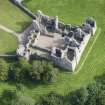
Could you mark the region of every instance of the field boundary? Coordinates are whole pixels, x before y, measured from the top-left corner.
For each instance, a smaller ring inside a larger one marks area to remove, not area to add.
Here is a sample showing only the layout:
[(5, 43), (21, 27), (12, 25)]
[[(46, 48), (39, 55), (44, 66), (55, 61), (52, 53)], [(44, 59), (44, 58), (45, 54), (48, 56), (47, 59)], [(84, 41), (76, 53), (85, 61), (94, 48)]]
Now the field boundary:
[(93, 47), (97, 40), (101, 32), (101, 28), (99, 28), (94, 40), (89, 49), (86, 55), (86, 56), (77, 70), (73, 72), (75, 73), (72, 74), (77, 74), (79, 71), (80, 73), (80, 71), (84, 65), (87, 59), (93, 48)]

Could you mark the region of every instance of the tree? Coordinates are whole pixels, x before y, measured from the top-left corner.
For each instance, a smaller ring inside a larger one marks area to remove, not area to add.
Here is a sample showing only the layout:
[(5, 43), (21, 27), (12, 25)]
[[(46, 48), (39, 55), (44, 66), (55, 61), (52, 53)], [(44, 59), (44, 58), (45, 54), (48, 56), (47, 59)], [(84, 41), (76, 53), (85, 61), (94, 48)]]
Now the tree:
[(42, 74), (44, 70), (43, 71), (43, 66), (41, 62), (42, 61), (37, 61), (33, 62), (32, 68), (29, 70), (29, 75), (31, 80), (34, 81), (40, 81), (41, 79), (41, 74)]
[(86, 88), (80, 88), (80, 89), (76, 91), (71, 94), (70, 93), (70, 98), (68, 97), (69, 100), (68, 101), (70, 105), (84, 105), (84, 104), (86, 101), (88, 96), (88, 92)]
[(42, 61), (35, 61), (34, 63), (33, 61), (33, 65), (31, 69), (30, 71), (29, 69), (29, 73), (30, 77), (33, 81), (42, 81), (46, 83), (49, 82), (54, 82), (52, 81), (56, 80), (58, 72), (57, 73), (57, 69), (54, 68), (52, 64), (44, 61), (40, 62)]
[(6, 81), (8, 78), (8, 64), (6, 63), (7, 62), (2, 59), (0, 59), (0, 80), (2, 81)]
[(53, 64), (45, 61), (34, 61), (31, 63), (30, 63), (27, 61), (23, 59), (20, 59), (19, 61), (10, 65), (9, 70), (9, 79), (12, 80), (17, 81), (15, 82), (20, 82), (20, 83), (24, 82), (28, 80), (29, 81), (34, 82), (38, 81), (46, 83), (55, 81), (56, 80), (58, 75), (58, 71), (57, 69), (53, 67)]
[(30, 97), (23, 96), (19, 96), (13, 101), (12, 105), (34, 105), (34, 100)]
[(53, 92), (49, 93), (48, 95), (41, 97), (40, 101), (34, 105), (66, 105), (64, 104), (64, 100), (63, 96), (57, 94)]
[(34, 105), (35, 104), (34, 100), (30, 97), (24, 96), (22, 92), (17, 90), (13, 92), (14, 91), (6, 90), (5, 90), (2, 95), (1, 99), (0, 100), (0, 104), (3, 105)]
[(52, 82), (56, 81), (58, 74), (58, 70), (55, 68), (54, 68), (52, 63), (50, 63), (42, 62), (42, 63), (44, 67), (44, 71), (42, 76), (42, 80), (45, 82)]
[(20, 60), (14, 63), (9, 66), (9, 79), (13, 81), (13, 80), (17, 82), (23, 82), (29, 79), (28, 75), (29, 77), (28, 72), (31, 68), (31, 66), (29, 62), (24, 59), (18, 59)]
[(88, 90), (89, 94), (88, 99), (86, 102), (86, 105), (105, 105), (105, 89), (103, 87), (104, 84), (97, 83), (99, 84), (95, 83), (93, 84), (92, 84), (88, 86)]
[(0, 99), (0, 105), (12, 105), (12, 103), (16, 97), (16, 93), (13, 91), (9, 90), (5, 90), (2, 94), (2, 95)]

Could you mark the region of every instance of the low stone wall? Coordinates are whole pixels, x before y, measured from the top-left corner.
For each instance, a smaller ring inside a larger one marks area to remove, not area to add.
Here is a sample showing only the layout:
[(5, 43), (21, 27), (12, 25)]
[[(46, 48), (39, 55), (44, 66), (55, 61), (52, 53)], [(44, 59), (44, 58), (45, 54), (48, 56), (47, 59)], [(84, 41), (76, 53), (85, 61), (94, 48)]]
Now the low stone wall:
[(18, 58), (18, 56), (16, 55), (12, 55), (4, 54), (0, 54), (0, 58)]

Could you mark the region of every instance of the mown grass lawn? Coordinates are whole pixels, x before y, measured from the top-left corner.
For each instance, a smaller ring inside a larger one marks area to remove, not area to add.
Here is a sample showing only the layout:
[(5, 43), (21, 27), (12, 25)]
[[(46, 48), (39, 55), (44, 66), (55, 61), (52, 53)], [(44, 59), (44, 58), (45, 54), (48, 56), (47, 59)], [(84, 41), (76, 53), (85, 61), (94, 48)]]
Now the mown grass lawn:
[[(58, 15), (58, 16), (63, 22), (72, 24), (76, 25), (75, 24), (79, 25), (80, 24), (89, 16), (91, 16), (95, 18), (97, 22), (98, 27), (102, 28), (101, 29), (101, 33), (93, 47), (93, 48), (85, 62), (79, 73), (75, 74), (71, 74), (66, 72), (61, 72), (59, 76), (59, 78), (57, 82), (52, 84), (46, 85), (33, 86), (28, 89), (26, 89), (27, 94), (28, 94), (34, 97), (34, 96), (36, 97), (39, 95), (45, 94), (52, 91), (56, 91), (56, 92), (64, 95), (72, 91), (81, 87), (81, 86), (85, 86), (90, 83), (94, 82), (96, 76), (102, 75), (104, 73), (105, 69), (105, 29), (105, 1), (103, 0), (39, 0), (31, 0), (29, 1), (25, 0), (27, 1), (26, 4), (28, 8), (35, 12), (38, 10), (40, 10), (44, 12), (46, 14), (51, 16), (55, 16)], [(82, 59), (80, 63), (81, 64), (83, 61), (89, 49), (97, 34), (96, 32), (96, 34), (90, 41), (83, 55)], [(78, 71), (79, 66), (81, 65), (79, 65), (77, 69)]]
[[(34, 12), (36, 12), (38, 9), (43, 11), (45, 13), (52, 16), (58, 15), (60, 19), (61, 20), (66, 23), (77, 24), (81, 24), (86, 17), (91, 16), (95, 18), (97, 22), (98, 27), (102, 28), (101, 29), (101, 33), (93, 47), (93, 48), (90, 54), (86, 60), (86, 61), (78, 74), (73, 74), (65, 72), (60, 72), (60, 74), (57, 82), (47, 85), (32, 85), (27, 83), (28, 87), (26, 88), (25, 89), (25, 94), (36, 98), (41, 95), (44, 94), (46, 94), (52, 91), (54, 91), (61, 94), (66, 95), (67, 93), (77, 89), (81, 87), (81, 86), (85, 86), (89, 84), (90, 83), (94, 82), (96, 76), (102, 75), (105, 71), (105, 0), (39, 0), (29, 0), (31, 1), (25, 0), (27, 1), (26, 3), (27, 7), (33, 11)], [(81, 61), (80, 64), (82, 63), (89, 49), (97, 34), (96, 32), (96, 34), (90, 41), (84, 53)], [(0, 91), (3, 91), (3, 89), (4, 88), (0, 88)], [(0, 87), (2, 87), (3, 84), (0, 84)], [(79, 65), (77, 69), (78, 71), (78, 69), (80, 65)], [(9, 85), (10, 86), (9, 84), (7, 87), (7, 89)]]
[(23, 31), (23, 30), (27, 25), (28, 23), (29, 25), (30, 19), (31, 21), (30, 17), (29, 17), (17, 7), (10, 2), (10, 0), (0, 0), (0, 24), (1, 24), (9, 28), (14, 30), (15, 31), (19, 32)]
[(8, 33), (1, 30), (0, 31), (0, 54), (9, 53), (15, 53), (16, 51), (16, 49), (18, 45), (17, 38), (14, 36), (10, 34), (8, 34)]
[[(20, 32), (24, 31), (24, 30), (27, 26), (28, 25), (30, 24), (31, 18), (28, 16), (17, 7), (10, 2), (10, 0), (0, 0), (0, 25), (2, 25), (13, 30), (13, 31)], [(16, 52), (17, 44), (17, 40), (14, 36), (2, 31), (1, 29), (0, 31), (0, 54), (3, 53), (7, 53)]]

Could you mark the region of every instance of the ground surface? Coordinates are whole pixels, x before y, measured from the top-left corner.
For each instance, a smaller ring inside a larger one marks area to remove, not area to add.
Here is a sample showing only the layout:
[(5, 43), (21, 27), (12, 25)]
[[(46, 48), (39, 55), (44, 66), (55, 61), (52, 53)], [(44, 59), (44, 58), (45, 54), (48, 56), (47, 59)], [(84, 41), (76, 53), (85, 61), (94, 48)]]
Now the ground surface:
[[(81, 24), (86, 17), (91, 16), (95, 18), (97, 22), (98, 28), (101, 27), (101, 32), (98, 32), (100, 29), (98, 29), (96, 34), (90, 41), (85, 51), (80, 64), (77, 69), (77, 70), (80, 68), (80, 72), (76, 74), (73, 74), (62, 72), (59, 77), (58, 82), (54, 83), (50, 85), (41, 85), (36, 87), (32, 86), (32, 89), (27, 89), (27, 91), (30, 95), (34, 96), (34, 94), (42, 94), (47, 93), (51, 91), (55, 91), (62, 94), (67, 94), (67, 93), (80, 87), (80, 86), (84, 86), (92, 82), (94, 82), (94, 78), (97, 76), (102, 74), (105, 70), (105, 52), (104, 54), (105, 48), (105, 42), (104, 44), (105, 38), (105, 1), (103, 0), (63, 0), (52, 0), (54, 1), (48, 0), (31, 0), (28, 2), (26, 2), (27, 5), (29, 9), (30, 9), (34, 12), (38, 10), (38, 9), (42, 11), (48, 15), (53, 16), (58, 15), (59, 19), (66, 23), (77, 24)], [(83, 66), (81, 68), (79, 67), (82, 63), (86, 56), (90, 47), (97, 36), (99, 34), (100, 34), (99, 36), (93, 45), (92, 49), (89, 54), (85, 61)]]
[(26, 15), (19, 9), (15, 6), (8, 0), (0, 0), (0, 24), (1, 24), (11, 29), (13, 29), (13, 30), (18, 32), (19, 30), (19, 32), (22, 31), (29, 22), (30, 18)]
[(17, 38), (14, 36), (8, 33), (3, 31), (4, 30), (0, 30), (0, 54), (9, 53), (15, 53), (16, 51), (17, 45), (18, 47), (17, 42)]
[[(26, 2), (27, 5), (29, 9), (30, 9), (34, 12), (38, 10), (39, 9), (43, 11), (45, 13), (53, 16), (58, 15), (60, 19), (66, 23), (77, 24), (81, 24), (84, 19), (89, 16), (93, 16), (96, 20), (99, 28), (97, 31), (97, 32), (93, 38), (90, 41), (84, 53), (81, 61), (78, 67), (77, 66), (77, 71), (78, 69), (80, 70), (78, 73), (72, 74), (65, 72), (61, 72), (58, 78), (58, 81), (54, 83), (47, 85), (33, 85), (27, 84), (28, 86), (29, 87), (25, 88), (25, 94), (29, 95), (36, 98), (41, 95), (43, 94), (47, 94), (48, 92), (55, 91), (58, 93), (65, 95), (65, 94), (88, 84), (92, 82), (94, 82), (95, 77), (103, 74), (105, 70), (105, 0), (51, 0), (31, 0), (28, 2)], [(0, 84), (0, 91), (1, 93), (4, 89), (8, 89), (8, 87), (12, 89), (16, 86), (10, 86), (10, 84), (4, 83), (2, 84)], [(0, 9), (0, 11), (3, 11), (7, 8), (4, 6), (6, 8), (2, 9), (4, 8)], [(12, 13), (15, 13), (14, 6)], [(89, 50), (89, 47), (90, 49), (92, 44), (92, 48), (93, 49)], [(81, 66), (82, 62), (84, 62), (82, 66), (81, 68)], [(85, 56), (86, 58), (85, 62), (84, 63)], [(6, 0), (2, 2), (2, 3), (6, 1), (8, 0)], [(10, 17), (6, 19), (11, 19)], [(99, 37), (96, 36), (99, 34)], [(2, 18), (0, 17), (2, 20), (3, 18), (2, 16)], [(1, 3), (2, 0), (0, 0)], [(5, 15), (7, 14), (5, 13), (4, 13)], [(15, 24), (13, 23), (12, 23), (13, 25)], [(95, 43), (94, 40), (95, 40), (96, 40)], [(5, 25), (5, 20), (4, 23)], [(89, 53), (87, 52), (90, 51)], [(89, 54), (88, 56), (86, 55)], [(25, 0), (27, 1), (29, 0)]]
[[(30, 17), (29, 17), (25, 14), (18, 8), (12, 4), (9, 0), (0, 0), (0, 25), (4, 25), (3, 26), (13, 30), (13, 31), (18, 32), (22, 32), (23, 30), (27, 25), (28, 24), (30, 23)], [(0, 54), (2, 53), (15, 52), (17, 45), (17, 39), (12, 36), (9, 34), (0, 30)]]

